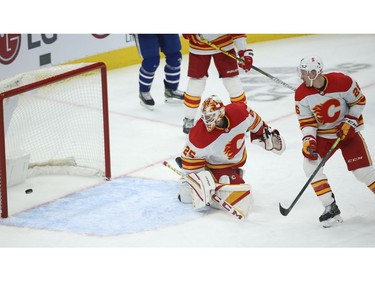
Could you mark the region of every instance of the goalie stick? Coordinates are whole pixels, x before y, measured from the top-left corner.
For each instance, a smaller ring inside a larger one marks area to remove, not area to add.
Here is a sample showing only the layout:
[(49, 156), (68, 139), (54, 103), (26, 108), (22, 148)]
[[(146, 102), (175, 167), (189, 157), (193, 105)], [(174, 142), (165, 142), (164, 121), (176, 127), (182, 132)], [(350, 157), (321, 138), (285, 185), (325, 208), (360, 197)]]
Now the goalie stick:
[(292, 203), (289, 207), (290, 208), (286, 208), (282, 207), (280, 203), (279, 204), (280, 213), (284, 216), (287, 216), (299, 199), (307, 187), (311, 182), (314, 178), (322, 166), (324, 166), (329, 157), (331, 156), (336, 147), (340, 141), (341, 140), (339, 136), (329, 150), (317, 167), (313, 173), (305, 184)]
[[(229, 203), (216, 194), (214, 192), (211, 197), (215, 202), (217, 202), (220, 207), (227, 212), (239, 220), (243, 220), (245, 219), (245, 215), (240, 211), (234, 207)], [(181, 172), (182, 171), (180, 171), (171, 165), (166, 161), (165, 162), (164, 160), (163, 165), (169, 168), (173, 171), (180, 176), (183, 176)]]
[[(252, 64), (252, 69), (253, 69), (269, 78), (275, 82), (276, 82), (288, 88), (293, 91), (296, 91), (296, 88), (291, 86), (278, 78), (273, 76), (270, 74), (264, 71), (253, 65)], [(206, 44), (221, 52), (230, 57), (240, 62), (244, 63), (244, 60), (239, 57), (235, 56), (228, 52), (224, 50), (215, 44), (208, 40), (200, 36), (200, 40)]]

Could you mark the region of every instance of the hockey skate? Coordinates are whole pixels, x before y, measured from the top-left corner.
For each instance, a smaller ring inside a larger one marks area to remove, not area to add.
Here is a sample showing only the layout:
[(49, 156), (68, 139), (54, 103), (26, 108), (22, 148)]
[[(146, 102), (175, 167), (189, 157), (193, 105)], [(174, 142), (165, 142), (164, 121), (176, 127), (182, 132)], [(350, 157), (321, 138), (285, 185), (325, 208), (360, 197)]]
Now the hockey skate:
[(322, 224), (324, 228), (328, 228), (338, 223), (342, 223), (344, 221), (343, 220), (340, 215), (341, 212), (336, 204), (336, 202), (334, 198), (334, 202), (329, 205), (325, 207), (325, 209), (323, 213), (319, 218), (319, 220)]
[(139, 93), (140, 103), (141, 105), (150, 110), (153, 110), (154, 108), (155, 103), (150, 93), (148, 92), (141, 92)]
[(189, 134), (190, 130), (193, 128), (194, 124), (194, 119), (186, 118), (186, 116), (183, 120), (183, 131), (185, 134)]
[(165, 93), (164, 91), (165, 98), (165, 102), (168, 103), (183, 103), (184, 97), (184, 93), (180, 90), (178, 89), (174, 90), (170, 88), (165, 87)]

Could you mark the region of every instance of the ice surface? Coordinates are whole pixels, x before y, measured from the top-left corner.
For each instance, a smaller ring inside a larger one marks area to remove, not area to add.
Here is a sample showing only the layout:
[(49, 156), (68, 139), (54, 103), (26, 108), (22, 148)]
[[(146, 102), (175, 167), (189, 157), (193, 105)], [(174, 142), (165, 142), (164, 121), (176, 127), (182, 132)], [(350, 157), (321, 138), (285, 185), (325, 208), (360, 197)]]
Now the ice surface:
[[(173, 158), (180, 153), (186, 138), (182, 131), (183, 105), (164, 104), (163, 85), (163, 59), (154, 80), (151, 93), (156, 102), (155, 110), (151, 112), (140, 106), (138, 96), (138, 65), (109, 71), (109, 90), (110, 124), (113, 180), (107, 183), (73, 178), (35, 178), (20, 186), (9, 189), (10, 218), (0, 224), (0, 246), (4, 248), (105, 248), (85, 251), (82, 258), (90, 260), (93, 266), (99, 266), (98, 256), (116, 256), (113, 266), (124, 267), (124, 276), (126, 280), (126, 264), (142, 271), (143, 260), (153, 270), (165, 268), (167, 277), (190, 277), (200, 280), (199, 276), (190, 275), (190, 268), (215, 261), (216, 269), (208, 268), (218, 276), (229, 278), (234, 269), (242, 271), (243, 280), (252, 279), (253, 272), (262, 272), (259, 281), (277, 276), (282, 280), (297, 280), (292, 264), (296, 264), (310, 277), (322, 278), (320, 268), (332, 264), (347, 269), (360, 261), (361, 267), (354, 276), (354, 270), (344, 277), (360, 279), (372, 265), (367, 254), (375, 245), (375, 196), (348, 172), (340, 154), (335, 154), (324, 167), (344, 219), (343, 225), (325, 230), (317, 220), (323, 209), (311, 188), (307, 189), (287, 218), (280, 215), (277, 204), (289, 205), (307, 180), (302, 169), (301, 135), (294, 111), (293, 92), (253, 70), (241, 75), (250, 105), (273, 127), (278, 128), (287, 142), (287, 149), (281, 157), (249, 144), (245, 180), (252, 185), (255, 202), (248, 221), (238, 222), (224, 212), (212, 209), (198, 214), (188, 205), (181, 204), (175, 200), (178, 176), (162, 165), (164, 159), (174, 164)], [(367, 98), (367, 106), (364, 113), (365, 125), (364, 133), (371, 155), (375, 158), (375, 35), (315, 35), (251, 44), (255, 54), (254, 65), (295, 87), (300, 83), (296, 70), (299, 60), (306, 55), (317, 54), (323, 59), (326, 71), (344, 71), (357, 80)], [(228, 102), (225, 89), (212, 65), (204, 96), (216, 93)], [(185, 90), (188, 80), (186, 76), (188, 57), (183, 56), (180, 89)], [(177, 267), (181, 274), (176, 276), (168, 272), (168, 262), (175, 263), (174, 255), (178, 258)], [(58, 251), (59, 258), (76, 260), (80, 254)], [(32, 259), (32, 254), (22, 252), (22, 260)], [(124, 249), (119, 253), (107, 252), (106, 248)], [(28, 195), (23, 192), (28, 187), (35, 191)], [(49, 251), (42, 250), (42, 255), (55, 255)], [(20, 259), (18, 254), (12, 259)]]

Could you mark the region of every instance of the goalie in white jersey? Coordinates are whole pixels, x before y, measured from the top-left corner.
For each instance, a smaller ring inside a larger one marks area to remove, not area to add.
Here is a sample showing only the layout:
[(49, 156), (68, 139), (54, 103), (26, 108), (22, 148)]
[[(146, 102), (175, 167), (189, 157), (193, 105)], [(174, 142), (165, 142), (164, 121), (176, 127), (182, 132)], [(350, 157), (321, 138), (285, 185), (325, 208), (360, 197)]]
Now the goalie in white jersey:
[[(191, 130), (181, 158), (181, 167), (189, 184), (180, 188), (179, 195), (180, 201), (187, 203), (193, 202), (194, 208), (198, 209), (207, 205), (215, 206), (210, 198), (215, 191), (227, 202), (247, 215), (251, 202), (251, 194), (250, 185), (246, 184), (243, 178), (241, 167), (246, 163), (247, 155), (245, 140), (248, 130), (250, 133), (252, 142), (259, 144), (265, 149), (280, 154), (285, 150), (284, 141), (277, 130), (273, 130), (264, 122), (260, 116), (243, 102), (233, 103), (224, 106), (223, 102), (213, 94), (202, 103), (202, 116)], [(207, 185), (208, 181), (216, 183)], [(210, 178), (206, 182), (202, 179)]]
[[(364, 183), (375, 194), (375, 171), (364, 139), (360, 132), (363, 128), (363, 120), (362, 113), (365, 106), (366, 100), (357, 82), (350, 77), (342, 73), (335, 72), (323, 74), (323, 61), (317, 56), (310, 56), (302, 59), (298, 68), (300, 77), (304, 81), (297, 89), (295, 93), (295, 99), (296, 111), (303, 137), (304, 170), (308, 178), (314, 172), (337, 138), (341, 137), (336, 149), (340, 149), (345, 160), (348, 170), (352, 172), (359, 181)], [(327, 178), (322, 167), (311, 183), (316, 194), (325, 208), (324, 213), (318, 218), (325, 228), (336, 222), (342, 222), (339, 209)]]

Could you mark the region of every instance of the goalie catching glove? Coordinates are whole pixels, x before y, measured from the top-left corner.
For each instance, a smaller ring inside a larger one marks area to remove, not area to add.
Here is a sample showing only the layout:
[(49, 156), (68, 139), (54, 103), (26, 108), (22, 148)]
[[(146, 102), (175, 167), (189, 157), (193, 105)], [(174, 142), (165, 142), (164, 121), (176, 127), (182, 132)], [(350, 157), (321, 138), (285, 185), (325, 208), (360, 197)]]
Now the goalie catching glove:
[(279, 155), (280, 155), (285, 151), (286, 147), (285, 142), (283, 138), (277, 129), (273, 129), (266, 124), (264, 122), (264, 125), (255, 133), (251, 132), (250, 136), (251, 140), (251, 143), (257, 144), (263, 148), (268, 151), (271, 151)]

